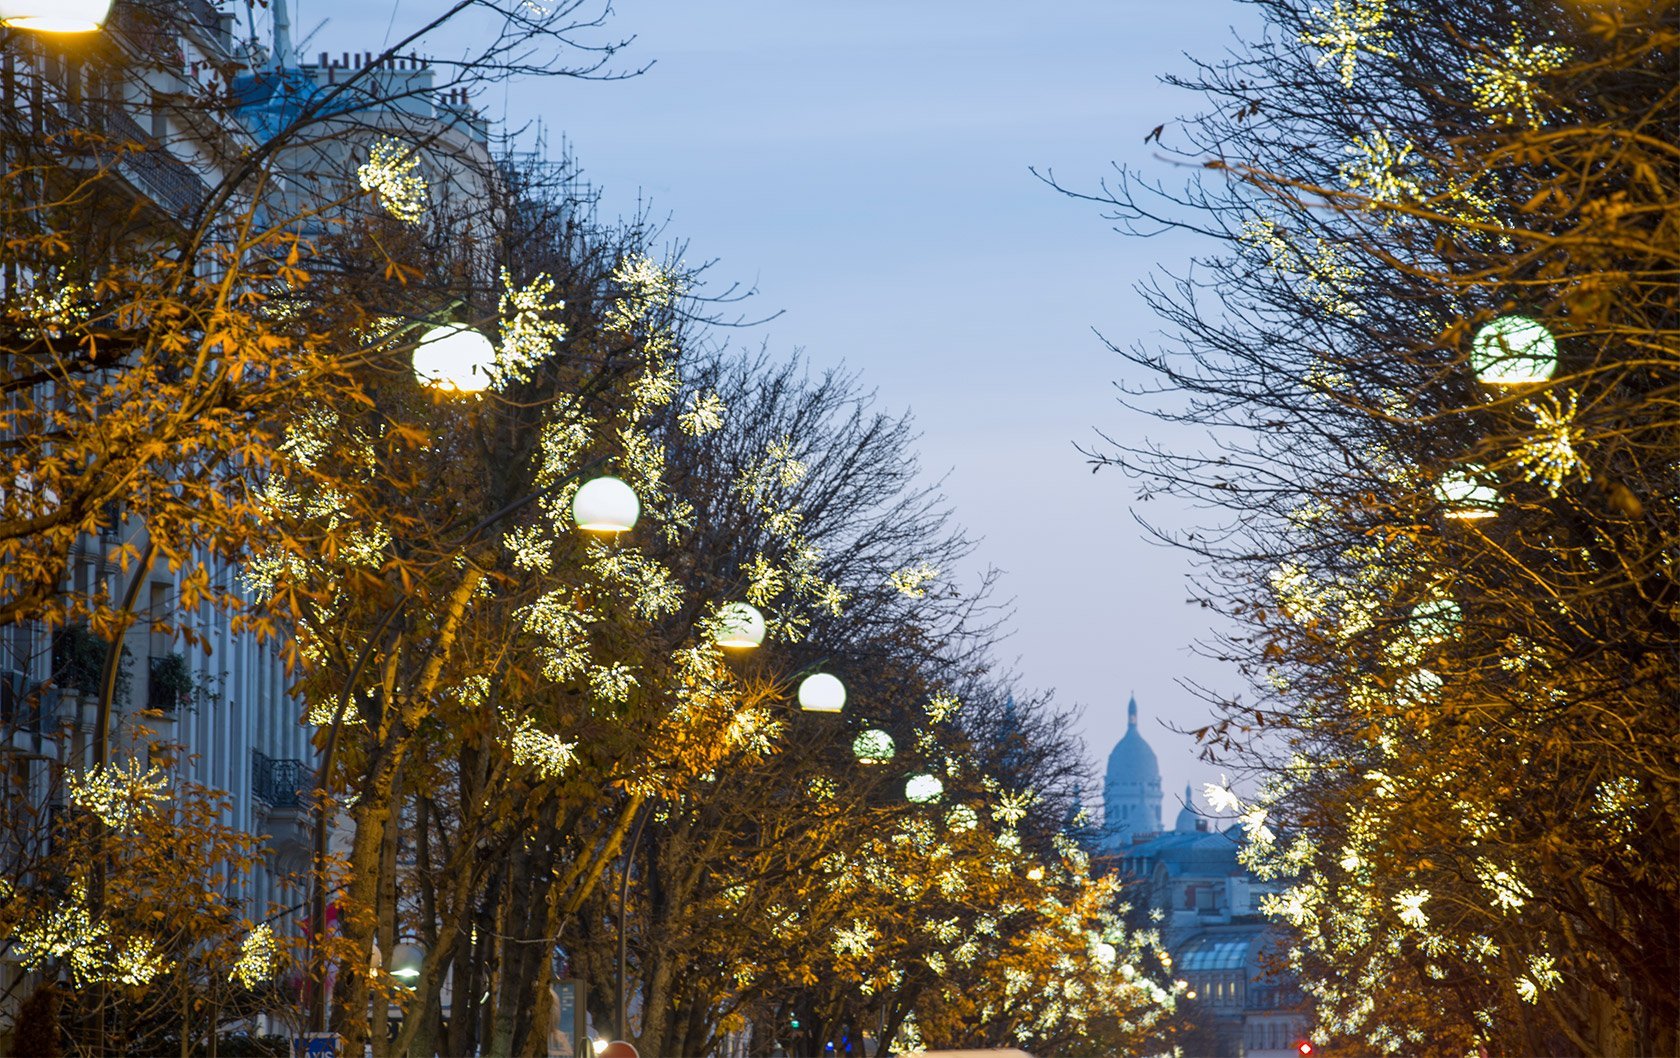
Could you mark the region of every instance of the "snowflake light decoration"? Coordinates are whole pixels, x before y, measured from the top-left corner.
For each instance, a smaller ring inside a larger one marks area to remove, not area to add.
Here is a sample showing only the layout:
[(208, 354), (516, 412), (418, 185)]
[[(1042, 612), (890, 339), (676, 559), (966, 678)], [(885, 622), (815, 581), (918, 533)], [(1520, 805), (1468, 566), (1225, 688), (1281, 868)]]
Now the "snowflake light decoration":
[(1396, 55), (1382, 45), (1392, 38), (1392, 32), (1384, 27), (1387, 19), (1387, 0), (1353, 0), (1349, 3), (1336, 0), (1329, 11), (1314, 7), (1310, 15), (1319, 28), (1316, 32), (1302, 32), (1299, 37), (1300, 42), (1323, 50), (1317, 65), (1323, 65), (1333, 59), (1337, 61), (1342, 85), (1349, 88), (1353, 84), (1359, 53), (1364, 52), (1391, 58)]
[(1408, 173), (1409, 159), (1415, 147), (1410, 139), (1400, 146), (1393, 143), (1385, 132), (1377, 131), (1365, 136), (1355, 135), (1347, 151), (1354, 158), (1338, 167), (1339, 176), (1350, 189), (1363, 192), (1375, 203), (1396, 204), (1421, 197), (1420, 187)]
[(907, 597), (916, 598), (924, 597), (926, 593), (926, 584), (936, 578), (940, 572), (939, 568), (925, 562), (921, 562), (896, 570), (889, 574), (889, 582), (894, 589)]
[(718, 393), (710, 392), (692, 394), (684, 410), (678, 416), (679, 425), (684, 432), (692, 436), (700, 436), (717, 430), (723, 426), (726, 404)]
[(1578, 454), (1577, 447), (1583, 436), (1575, 421), (1577, 410), (1577, 394), (1571, 390), (1566, 404), (1549, 392), (1541, 400), (1528, 402), (1521, 408), (1535, 420), (1535, 435), (1518, 446), (1514, 457), (1525, 469), (1525, 479), (1543, 483), (1552, 497), (1558, 496), (1565, 481), (1577, 475), (1583, 483), (1591, 480), (1590, 470)]
[(130, 760), (126, 771), (121, 765), (108, 765), (81, 775), (71, 775), (67, 780), (70, 797), (73, 803), (97, 816), (105, 825), (116, 831), (126, 831), (140, 818), (150, 811), (153, 805), (166, 799), (167, 779), (157, 767), (150, 767), (142, 772), (138, 760)]
[(417, 223), (427, 210), (428, 183), (418, 172), (419, 162), (413, 148), (394, 138), (386, 137), (376, 142), (370, 150), (368, 161), (357, 169), (358, 180), (363, 190), (376, 194), (385, 210), (394, 217), (408, 223)]
[(541, 731), (529, 718), (523, 718), (505, 740), (515, 763), (532, 767), (545, 779), (555, 779), (576, 761), (575, 742), (565, 742), (558, 736)]
[(242, 943), (240, 955), (230, 974), (230, 980), (252, 989), (258, 988), (272, 978), (280, 963), (280, 950), (271, 927), (264, 923), (259, 923), (248, 932)]
[(1491, 57), (1474, 59), (1466, 69), (1476, 106), (1487, 115), (1490, 122), (1513, 125), (1523, 118), (1531, 125), (1541, 124), (1542, 116), (1537, 80), (1554, 72), (1573, 56), (1569, 48), (1552, 44), (1527, 45), (1523, 27), (1514, 24), (1511, 43), (1494, 51)]

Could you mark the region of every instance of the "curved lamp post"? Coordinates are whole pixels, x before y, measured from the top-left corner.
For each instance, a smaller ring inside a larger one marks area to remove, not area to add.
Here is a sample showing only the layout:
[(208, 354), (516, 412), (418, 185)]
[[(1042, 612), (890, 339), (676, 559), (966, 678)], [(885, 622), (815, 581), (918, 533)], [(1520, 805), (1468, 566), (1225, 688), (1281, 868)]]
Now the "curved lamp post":
[(412, 354), (413, 369), (416, 377), (424, 386), (439, 391), (466, 394), (480, 393), (490, 385), (490, 371), (495, 361), (495, 349), (489, 338), (478, 331), (463, 324), (447, 323), (429, 329), (423, 333)]
[(1479, 380), (1485, 384), (1499, 386), (1515, 386), (1542, 383), (1551, 378), (1557, 368), (1557, 346), (1553, 335), (1543, 324), (1531, 318), (1513, 315), (1498, 318), (1480, 328), (1472, 340), (1470, 359)]
[(86, 33), (100, 30), (108, 17), (112, 0), (0, 0), (0, 24), (13, 28), (54, 33)]

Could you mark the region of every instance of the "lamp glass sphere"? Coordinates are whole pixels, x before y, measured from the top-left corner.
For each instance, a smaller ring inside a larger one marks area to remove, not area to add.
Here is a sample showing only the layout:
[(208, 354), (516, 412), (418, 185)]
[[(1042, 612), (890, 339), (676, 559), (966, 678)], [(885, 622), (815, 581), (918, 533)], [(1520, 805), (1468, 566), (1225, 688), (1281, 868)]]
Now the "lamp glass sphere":
[(0, 24), (14, 28), (36, 31), (62, 33), (78, 33), (93, 32), (102, 28), (109, 14), (112, 0), (0, 0)]
[(468, 394), (481, 392), (488, 388), (495, 359), (495, 349), (489, 338), (471, 327), (450, 323), (431, 328), (424, 333), (413, 353), (413, 369), (416, 377), (424, 386), (441, 391)]
[(815, 673), (806, 677), (799, 686), (797, 696), (801, 709), (812, 712), (838, 713), (843, 709), (846, 699), (845, 685), (837, 678), (827, 673)]
[(853, 748), (854, 757), (862, 764), (881, 764), (890, 761), (895, 752), (895, 746), (892, 738), (887, 732), (873, 727), (862, 732), (854, 739)]
[(420, 976), (424, 955), (423, 949), (419, 945), (405, 943), (397, 945), (393, 951), (390, 968), (390, 975), (406, 984), (411, 984)]
[(579, 488), (572, 501), (572, 511), (575, 522), (582, 530), (615, 534), (633, 529), (639, 518), (640, 504), (637, 495), (629, 485), (616, 477), (604, 476), (589, 481)]
[(1495, 516), (1501, 499), (1497, 489), (1478, 480), (1477, 475), (1482, 471), (1479, 466), (1471, 466), (1462, 470), (1448, 472), (1441, 477), (1435, 487), (1435, 496), (1444, 508), (1447, 517), (1462, 520), (1471, 520)]
[(1479, 380), (1487, 385), (1525, 385), (1543, 382), (1551, 378), (1557, 367), (1556, 341), (1550, 331), (1538, 321), (1522, 316), (1506, 316), (1495, 319), (1478, 330), (1472, 341), (1471, 362)]
[(910, 776), (906, 783), (904, 796), (913, 803), (932, 803), (937, 801), (943, 796), (943, 783), (938, 777), (925, 773)]
[(1413, 608), (1411, 616), (1413, 629), (1421, 638), (1431, 641), (1444, 641), (1454, 635), (1462, 618), (1462, 611), (1458, 603), (1450, 599), (1434, 599), (1420, 604)]
[(756, 607), (744, 602), (734, 602), (720, 609), (715, 641), (721, 647), (747, 649), (759, 647), (767, 634), (764, 616)]

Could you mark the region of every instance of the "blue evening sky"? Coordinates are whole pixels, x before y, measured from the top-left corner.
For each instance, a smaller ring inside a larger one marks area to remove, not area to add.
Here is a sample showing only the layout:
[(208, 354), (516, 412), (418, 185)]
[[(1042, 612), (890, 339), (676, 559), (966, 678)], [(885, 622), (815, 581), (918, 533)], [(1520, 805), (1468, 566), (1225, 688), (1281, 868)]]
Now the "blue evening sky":
[[(1005, 651), (1027, 686), (1054, 689), (1059, 702), (1083, 707), (1082, 732), (1095, 765), (1125, 730), (1125, 698), (1135, 690), (1146, 734), (1161, 761), (1169, 826), (1186, 782), (1216, 778), (1217, 769), (1196, 760), (1192, 741), (1160, 726), (1203, 723), (1206, 709), (1175, 682), (1187, 677), (1229, 692), (1240, 689), (1238, 674), (1189, 654), (1188, 645), (1207, 631), (1207, 611), (1186, 605), (1186, 557), (1145, 541), (1130, 513), (1136, 486), (1112, 469), (1094, 475), (1073, 444), (1095, 441), (1094, 428), (1125, 440), (1167, 436), (1165, 428), (1118, 406), (1111, 384), (1129, 369), (1093, 332), (1122, 345), (1155, 340), (1158, 325), (1132, 287), (1160, 262), (1179, 271), (1195, 246), (1183, 238), (1128, 239), (1112, 232), (1095, 207), (1060, 196), (1028, 173), (1032, 165), (1073, 186), (1094, 187), (1113, 161), (1164, 171), (1142, 139), (1155, 126), (1196, 108), (1196, 100), (1156, 83), (1159, 73), (1186, 69), (1185, 51), (1210, 58), (1228, 46), (1231, 23), (1252, 18), (1231, 0), (1070, 0), (1012, 3), (972, 0), (621, 0), (604, 34), (637, 37), (619, 65), (655, 64), (643, 77), (621, 82), (530, 81), (482, 103), (493, 118), (543, 118), (553, 155), (564, 135), (611, 214), (633, 212), (640, 194), (689, 246), (689, 262), (714, 259), (713, 289), (737, 280), (758, 290), (745, 311), (778, 319), (732, 336), (737, 345), (806, 353), (814, 368), (846, 364), (891, 408), (915, 412), (924, 471), (944, 483), (958, 520), (982, 541), (968, 582), (985, 563), (1000, 567), (1016, 609)], [(390, 0), (293, 0), (297, 37), (330, 19), (303, 51), (375, 49), (393, 12)], [(411, 24), (437, 5), (397, 0), (395, 25)], [(1142, 513), (1182, 525), (1190, 517), (1152, 502)]]

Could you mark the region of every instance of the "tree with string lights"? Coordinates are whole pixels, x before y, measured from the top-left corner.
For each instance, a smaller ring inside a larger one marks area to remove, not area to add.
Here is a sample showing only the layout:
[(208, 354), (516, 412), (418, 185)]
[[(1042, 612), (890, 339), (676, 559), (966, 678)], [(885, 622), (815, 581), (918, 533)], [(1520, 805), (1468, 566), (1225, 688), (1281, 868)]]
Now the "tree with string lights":
[(1207, 428), (1214, 442), (1200, 451), (1113, 443), (1092, 457), (1139, 473), (1141, 494), (1193, 497), (1223, 512), (1222, 532), (1176, 538), (1209, 561), (1200, 592), (1235, 623), (1211, 651), (1241, 664), (1256, 686), (1200, 734), (1212, 752), (1253, 770), (1254, 786), (1209, 791), (1247, 826), (1249, 865), (1282, 886), (1267, 908), (1295, 930), (1289, 961), (1316, 1003), (1323, 1037), (1390, 1053), (1671, 1053), (1680, 1043), (1680, 778), (1673, 704), (1680, 689), (1674, 391), (1680, 354), (1675, 245), (1679, 224), (1675, 5), (1505, 2), (1470, 7), (1409, 0), (1259, 1), (1268, 32), (1229, 57), (1168, 80), (1202, 94), (1205, 110), (1176, 128), (1170, 154), (1202, 172), (1182, 190), (1146, 182), (1129, 170), (1094, 195), (1127, 231), (1193, 228), (1222, 247), (1193, 273), (1149, 285), (1144, 295), (1178, 333), (1170, 347), (1121, 351), (1160, 383), (1130, 392), (1166, 418)]

